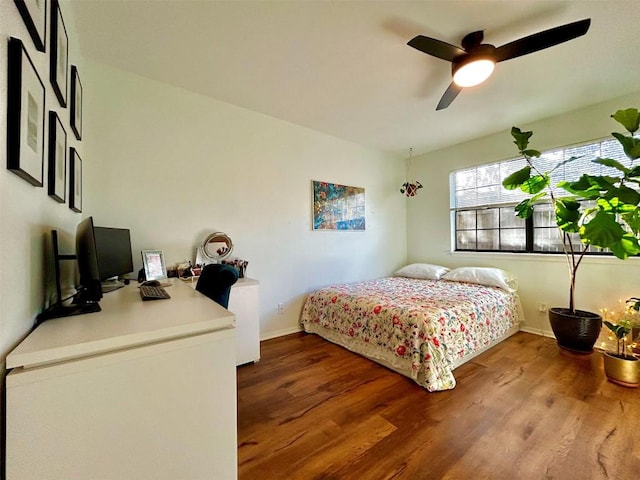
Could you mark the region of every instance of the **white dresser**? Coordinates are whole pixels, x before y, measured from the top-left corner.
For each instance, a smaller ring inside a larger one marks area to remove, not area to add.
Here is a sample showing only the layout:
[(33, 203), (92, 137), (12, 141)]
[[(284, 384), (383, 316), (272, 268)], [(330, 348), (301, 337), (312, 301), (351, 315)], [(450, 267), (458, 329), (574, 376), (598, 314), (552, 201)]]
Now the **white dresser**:
[[(241, 278), (233, 285), (230, 293), (228, 310), (234, 314), (236, 319), (236, 365), (241, 365), (246, 363), (259, 361), (260, 357), (260, 341), (259, 337), (260, 333), (259, 312), (259, 281), (254, 278)], [(198, 279), (194, 278), (185, 282), (195, 288)]]
[(133, 285), (106, 294), (101, 302), (102, 312), (45, 321), (7, 356), (7, 367), (13, 369), (6, 377), (6, 479), (67, 479), (118, 480), (159, 479), (174, 480), (179, 478), (234, 480), (237, 476), (236, 387), (234, 317), (231, 313), (181, 282), (174, 279), (174, 285), (166, 288), (172, 299), (142, 302), (137, 286)]

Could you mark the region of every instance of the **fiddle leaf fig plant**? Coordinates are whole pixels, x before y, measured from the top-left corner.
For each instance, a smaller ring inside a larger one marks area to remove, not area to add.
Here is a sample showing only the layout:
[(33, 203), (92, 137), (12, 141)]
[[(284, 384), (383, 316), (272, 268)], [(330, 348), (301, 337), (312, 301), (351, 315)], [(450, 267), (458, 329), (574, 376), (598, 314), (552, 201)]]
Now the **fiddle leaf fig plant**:
[[(633, 136), (640, 126), (640, 115), (636, 107), (615, 112), (611, 117), (625, 128), (627, 134), (611, 133), (621, 146), (631, 165), (627, 167), (617, 160), (609, 158), (597, 158), (592, 161), (609, 168), (609, 175), (590, 175), (585, 173), (576, 181), (559, 180), (555, 186), (552, 182), (552, 172), (581, 157), (573, 157), (558, 163), (548, 171), (541, 170), (535, 159), (541, 157), (540, 151), (528, 147), (533, 131), (524, 131), (514, 126), (511, 131), (514, 142), (528, 165), (503, 179), (502, 186), (510, 190), (519, 189), (530, 196), (514, 207), (517, 217), (528, 218), (533, 214), (535, 204), (546, 202), (552, 205), (555, 215), (556, 224), (562, 239), (563, 249), (569, 268), (570, 276), (569, 311), (575, 313), (574, 301), (576, 274), (589, 245), (610, 250), (617, 258), (623, 259), (640, 253), (640, 165), (634, 165), (634, 161), (640, 158), (640, 139)], [(564, 190), (568, 195), (559, 197), (558, 190)], [(585, 244), (581, 249), (579, 243)]]

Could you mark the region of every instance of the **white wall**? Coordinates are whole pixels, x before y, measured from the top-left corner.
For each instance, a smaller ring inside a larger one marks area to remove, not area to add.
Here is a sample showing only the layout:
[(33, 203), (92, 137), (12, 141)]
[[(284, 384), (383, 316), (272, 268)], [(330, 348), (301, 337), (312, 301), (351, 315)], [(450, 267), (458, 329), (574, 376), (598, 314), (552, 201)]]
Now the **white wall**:
[[(45, 53), (37, 51), (13, 1), (1, 0), (0, 5), (0, 147), (3, 163), (0, 169), (0, 376), (0, 385), (4, 385), (5, 357), (32, 328), (36, 316), (49, 300), (45, 283), (50, 279), (45, 272), (50, 269), (45, 249), (50, 252), (49, 233), (51, 229), (59, 229), (62, 249), (73, 249), (73, 235), (80, 216), (69, 209), (67, 192), (67, 203), (59, 204), (47, 195), (48, 119), (45, 123), (44, 187), (34, 187), (6, 169), (7, 89), (7, 53), (9, 36), (19, 38), (25, 46), (46, 89), (45, 111), (56, 110), (67, 133), (67, 146), (74, 146), (82, 155), (84, 143), (76, 141), (69, 124), (69, 109), (60, 107), (49, 80), (49, 25), (47, 25), (47, 45)], [(74, 64), (82, 71), (84, 62), (80, 56), (72, 14), (67, 2), (63, 1), (61, 7), (69, 39), (69, 65)]]
[[(406, 260), (406, 199), (397, 191), (405, 176), (402, 162), (375, 151), (330, 136), (89, 61), (83, 81), (85, 98), (84, 129), (87, 151), (83, 158), (84, 178), (84, 215), (93, 215), (96, 225), (131, 228), (135, 267), (140, 268), (140, 249), (163, 249), (168, 265), (194, 258), (193, 247), (214, 231), (224, 231), (234, 240), (234, 255), (249, 261), (247, 276), (260, 280), (261, 334), (263, 338), (296, 330), (304, 295), (317, 287), (336, 282), (348, 282), (388, 275)], [(311, 180), (320, 180), (366, 188), (366, 232), (315, 232), (311, 230)], [(285, 314), (277, 314), (277, 303), (285, 303)]]
[[(543, 302), (550, 306), (567, 307), (569, 286), (567, 267), (563, 256), (479, 253), (451, 253), (451, 225), (449, 209), (449, 173), (456, 169), (515, 157), (518, 153), (508, 130), (497, 134), (421, 156), (414, 160), (415, 176), (425, 187), (419, 196), (409, 202), (407, 213), (409, 261), (428, 261), (449, 266), (496, 266), (513, 272), (519, 276), (520, 292), (526, 318), (525, 330), (551, 335), (547, 314), (538, 312), (538, 304)], [(611, 132), (623, 129), (609, 117), (619, 108), (640, 107), (640, 92), (564, 115), (517, 126), (534, 132), (530, 146), (540, 150), (577, 143), (609, 136)], [(577, 279), (576, 308), (593, 311), (617, 305), (618, 301), (640, 293), (640, 259), (633, 258), (624, 262), (613, 258), (586, 258), (579, 269)]]
[[(66, 204), (59, 204), (47, 195), (48, 118), (45, 122), (44, 187), (34, 187), (11, 172), (3, 165), (0, 169), (0, 266), (0, 347), (0, 358), (4, 359), (5, 355), (28, 332), (45, 301), (45, 264), (47, 260), (43, 253), (49, 239), (48, 232), (54, 228), (60, 231), (63, 249), (72, 248), (73, 237), (80, 215), (70, 210), (68, 206), (68, 171), (67, 182)], [(45, 112), (53, 110), (57, 112), (67, 133), (67, 147), (74, 146), (82, 156), (84, 144), (76, 140), (70, 127), (68, 108), (61, 108), (49, 82), (49, 26), (47, 26), (47, 48), (45, 54), (36, 50), (14, 2), (2, 1), (0, 5), (0, 79), (0, 112), (0, 151), (6, 152), (7, 47), (9, 37), (19, 38), (25, 46), (46, 89)], [(82, 71), (83, 61), (79, 54), (72, 12), (67, 3), (62, 1), (61, 7), (69, 38), (69, 65), (74, 64)]]

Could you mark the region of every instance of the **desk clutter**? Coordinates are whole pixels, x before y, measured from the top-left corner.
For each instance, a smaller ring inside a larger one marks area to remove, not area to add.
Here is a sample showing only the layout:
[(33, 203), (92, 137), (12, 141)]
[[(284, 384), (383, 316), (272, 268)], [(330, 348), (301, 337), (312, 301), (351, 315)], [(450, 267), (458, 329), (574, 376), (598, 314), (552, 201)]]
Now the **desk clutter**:
[[(195, 289), (198, 289), (202, 273), (206, 276), (201, 279), (208, 282), (211, 275), (209, 271), (203, 271), (207, 265), (216, 265), (216, 268), (221, 268), (229, 273), (233, 273), (234, 279), (233, 284), (239, 278), (245, 278), (246, 270), (249, 262), (239, 258), (228, 258), (233, 248), (233, 243), (228, 235), (222, 232), (216, 232), (207, 236), (201, 245), (195, 246), (195, 261), (187, 260), (176, 264), (165, 269), (164, 259), (161, 251), (142, 251), (144, 267), (139, 273), (139, 283), (150, 279), (148, 273), (150, 263), (145, 255), (155, 254), (159, 257), (162, 268), (162, 272), (159, 276), (163, 278), (177, 278), (187, 283), (198, 284)], [(144, 300), (164, 298), (170, 298), (159, 296), (156, 291), (154, 296), (151, 292), (140, 292)], [(151, 280), (158, 278), (154, 276)]]
[(248, 265), (248, 261), (241, 259), (234, 259), (232, 260), (222, 260), (221, 264), (225, 264), (230, 265), (234, 267), (238, 270), (239, 274), (239, 278), (244, 278), (246, 273), (246, 270)]
[[(179, 279), (190, 281), (197, 281), (197, 280), (205, 264), (196, 264), (194, 265), (190, 262), (184, 262), (168, 268), (167, 273), (168, 277), (181, 278)], [(223, 260), (219, 263), (229, 265), (237, 269), (239, 278), (244, 278), (246, 274), (246, 270), (249, 262), (242, 259), (234, 259), (230, 260)]]

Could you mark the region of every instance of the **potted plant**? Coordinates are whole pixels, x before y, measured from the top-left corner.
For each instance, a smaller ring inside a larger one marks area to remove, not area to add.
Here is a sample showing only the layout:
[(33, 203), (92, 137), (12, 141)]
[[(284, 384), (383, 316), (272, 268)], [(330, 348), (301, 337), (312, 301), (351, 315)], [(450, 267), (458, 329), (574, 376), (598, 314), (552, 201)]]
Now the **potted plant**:
[(420, 182), (416, 181), (413, 183), (405, 182), (401, 187), (400, 192), (404, 194), (408, 197), (412, 197), (417, 195), (419, 189), (423, 188), (422, 184)]
[[(529, 140), (533, 133), (513, 127), (510, 132), (519, 151), (528, 165), (507, 177), (501, 184), (509, 190), (519, 189), (530, 196), (514, 207), (518, 217), (527, 218), (533, 214), (535, 203), (551, 202), (569, 270), (569, 308), (550, 308), (549, 315), (551, 326), (560, 347), (583, 353), (590, 353), (600, 332), (602, 321), (601, 316), (596, 313), (575, 309), (575, 300), (576, 275), (589, 245), (608, 249), (618, 258), (623, 259), (640, 253), (638, 238), (640, 231), (640, 165), (628, 167), (613, 159), (607, 158), (596, 158), (593, 162), (608, 167), (612, 173), (605, 175), (592, 175), (584, 174), (576, 181), (558, 181), (554, 186), (550, 178), (555, 170), (580, 157), (573, 157), (557, 164), (550, 171), (541, 171), (534, 159), (541, 156), (540, 152), (529, 147)], [(640, 114), (636, 108), (617, 111), (612, 117), (625, 128), (628, 134), (612, 133), (632, 163), (640, 157), (640, 139), (633, 136), (640, 126)], [(557, 196), (557, 190), (564, 190), (568, 196)]]
[(638, 325), (638, 312), (640, 305), (634, 297), (627, 301), (624, 312), (621, 317), (617, 318), (614, 323), (606, 319), (603, 323), (608, 329), (612, 331), (616, 338), (617, 349), (615, 353), (611, 352), (603, 352), (605, 374), (609, 380), (617, 384), (629, 387), (638, 387), (640, 384), (640, 360), (627, 351), (626, 339), (633, 327)]
[(632, 322), (631, 331), (631, 337), (632, 343), (631, 345), (633, 353), (640, 356), (640, 298), (636, 297), (632, 297), (627, 300), (626, 304), (629, 309), (634, 312), (634, 317), (635, 321)]

